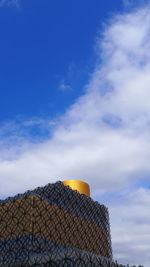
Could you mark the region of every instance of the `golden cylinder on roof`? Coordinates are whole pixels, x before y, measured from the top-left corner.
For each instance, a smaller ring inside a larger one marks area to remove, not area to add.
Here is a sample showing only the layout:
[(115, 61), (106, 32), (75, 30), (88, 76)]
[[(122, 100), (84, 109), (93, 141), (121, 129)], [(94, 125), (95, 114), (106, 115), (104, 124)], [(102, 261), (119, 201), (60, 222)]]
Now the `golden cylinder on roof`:
[(66, 180), (61, 182), (66, 186), (69, 186), (71, 189), (76, 190), (81, 194), (83, 194), (87, 196), (90, 196), (90, 189), (89, 185), (85, 182), (77, 180)]

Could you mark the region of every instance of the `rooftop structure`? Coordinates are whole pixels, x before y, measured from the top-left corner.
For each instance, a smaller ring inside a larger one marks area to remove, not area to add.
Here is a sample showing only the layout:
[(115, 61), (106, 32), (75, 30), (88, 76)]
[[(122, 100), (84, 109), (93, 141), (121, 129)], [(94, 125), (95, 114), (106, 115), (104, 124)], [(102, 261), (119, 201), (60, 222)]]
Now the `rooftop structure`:
[(108, 209), (104, 206), (93, 200), (89, 197), (90, 192), (89, 187), (86, 183), (79, 181), (66, 181), (62, 182), (58, 182), (47, 185), (43, 187), (39, 187), (34, 190), (26, 192), (0, 201), (0, 266), (11, 266), (82, 266), (119, 267), (124, 266), (113, 263)]

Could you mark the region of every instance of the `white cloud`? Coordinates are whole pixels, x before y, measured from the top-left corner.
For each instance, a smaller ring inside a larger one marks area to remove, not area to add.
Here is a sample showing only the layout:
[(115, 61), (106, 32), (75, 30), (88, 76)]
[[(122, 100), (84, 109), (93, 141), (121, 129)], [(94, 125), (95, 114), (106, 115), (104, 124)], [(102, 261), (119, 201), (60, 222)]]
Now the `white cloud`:
[(149, 4), (149, 0), (136, 0), (136, 2), (133, 0), (122, 0), (124, 7), (128, 9), (129, 7), (129, 9), (132, 8), (138, 7), (139, 8), (147, 4)]
[(64, 79), (62, 79), (59, 85), (58, 89), (63, 92), (68, 92), (69, 90), (69, 92), (73, 90), (71, 86), (67, 83), (66, 82)]
[(20, 5), (20, 0), (0, 0), (0, 7), (4, 7), (5, 6), (9, 7), (13, 6), (18, 8)]
[[(97, 45), (97, 56), (100, 62), (95, 68), (90, 81), (85, 88), (85, 92), (57, 123), (52, 137), (45, 141), (33, 145), (31, 140), (27, 141), (22, 140), (2, 150), (0, 162), (0, 195), (4, 196), (16, 193), (31, 188), (61, 179), (84, 179), (91, 184), (92, 197), (96, 198), (107, 192), (115, 192), (134, 185), (136, 181), (141, 179), (141, 182), (150, 177), (150, 138), (149, 134), (150, 128), (150, 52), (150, 8), (148, 7), (131, 13), (114, 17), (110, 24), (106, 26), (103, 35), (98, 38)], [(149, 257), (148, 247), (149, 243), (147, 236), (148, 231), (150, 230), (148, 225), (149, 219), (148, 211), (147, 207), (149, 203), (148, 191), (143, 191), (132, 189), (132, 194), (127, 197), (124, 202), (121, 201), (115, 202), (115, 206), (111, 206), (111, 218), (113, 239), (116, 257), (121, 260), (131, 263), (139, 260), (148, 267)], [(136, 203), (134, 198), (140, 196), (140, 200)], [(16, 152), (21, 145), (21, 152)], [(119, 210), (117, 221), (115, 216)], [(129, 231), (133, 226), (133, 232)]]
[[(110, 213), (112, 224), (112, 236), (113, 244), (114, 258), (119, 258), (121, 263), (127, 263), (127, 258), (130, 264), (136, 264), (136, 265), (140, 264), (148, 267), (150, 262), (150, 255), (149, 251), (150, 245), (150, 214), (149, 210), (150, 200), (150, 189), (139, 188), (132, 192), (125, 193), (120, 200), (116, 199), (110, 203)], [(144, 259), (144, 254), (146, 256)]]

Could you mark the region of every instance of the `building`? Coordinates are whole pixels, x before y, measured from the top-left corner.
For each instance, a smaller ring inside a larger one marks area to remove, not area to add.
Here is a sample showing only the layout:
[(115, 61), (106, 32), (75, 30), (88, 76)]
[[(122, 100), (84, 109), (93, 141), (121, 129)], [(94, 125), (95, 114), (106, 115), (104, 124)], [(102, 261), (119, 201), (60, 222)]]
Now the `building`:
[(43, 187), (39, 187), (34, 190), (26, 192), (0, 201), (0, 265), (5, 267), (10, 266), (69, 266), (82, 266), (119, 267), (124, 266), (113, 262), (108, 209), (106, 207), (91, 199), (89, 195), (89, 189), (87, 184), (79, 181), (69, 183), (68, 181), (62, 182), (58, 182), (47, 185)]

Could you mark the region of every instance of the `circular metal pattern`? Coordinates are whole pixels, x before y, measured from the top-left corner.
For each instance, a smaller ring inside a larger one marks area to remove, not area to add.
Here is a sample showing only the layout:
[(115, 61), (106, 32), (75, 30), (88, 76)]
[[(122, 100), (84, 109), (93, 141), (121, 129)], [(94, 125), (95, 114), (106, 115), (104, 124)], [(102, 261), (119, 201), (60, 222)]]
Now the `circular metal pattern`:
[(112, 260), (112, 253), (108, 209), (104, 206), (94, 201), (89, 197), (76, 191), (71, 190), (69, 186), (65, 186), (61, 181), (53, 184), (49, 184), (44, 187), (38, 188), (32, 191), (28, 191), (23, 194), (19, 194), (11, 198), (7, 198), (6, 200), (0, 201), (0, 265), (4, 267), (31, 266), (73, 266), (77, 266), (123, 267), (123, 265), (116, 264)]

